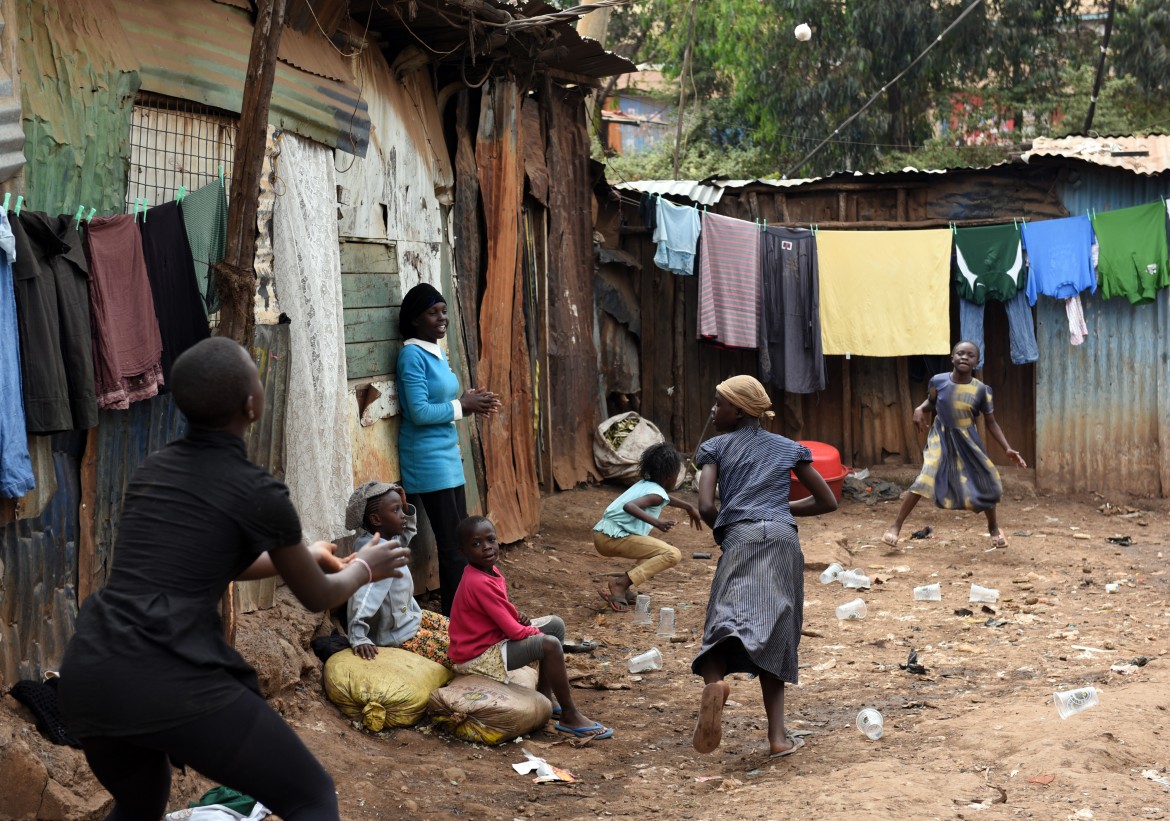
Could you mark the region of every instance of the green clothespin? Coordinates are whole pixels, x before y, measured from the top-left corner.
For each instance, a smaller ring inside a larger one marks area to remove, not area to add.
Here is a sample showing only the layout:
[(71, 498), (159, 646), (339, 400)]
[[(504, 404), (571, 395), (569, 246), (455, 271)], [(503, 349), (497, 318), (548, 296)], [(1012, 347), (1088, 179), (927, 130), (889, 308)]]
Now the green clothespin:
[(766, 233), (767, 227), (767, 221), (766, 217), (763, 221), (763, 229)]
[(225, 186), (224, 185), (224, 166), (219, 164), (218, 172), (219, 180), (221, 187)]
[(134, 203), (134, 207), (133, 218), (136, 223), (138, 220), (138, 216), (140, 208), (141, 198), (136, 197)]
[(79, 205), (75, 215), (75, 227), (80, 227), (80, 222), (82, 218), (84, 211), (84, 205)]
[(176, 199), (176, 201), (181, 203), (185, 196), (186, 192), (186, 186), (180, 186)]
[(3, 208), (6, 214), (9, 209), (9, 206), (11, 198), (11, 193), (7, 193), (4, 195)]
[(23, 195), (19, 195), (16, 200), (14, 211), (18, 218), (22, 209), (24, 199)]
[(91, 222), (96, 212), (97, 208), (91, 208), (86, 218), (86, 222)]
[(147, 213), (149, 206), (149, 202), (148, 198), (143, 197), (143, 206), (142, 213), (143, 223), (145, 223), (147, 218)]

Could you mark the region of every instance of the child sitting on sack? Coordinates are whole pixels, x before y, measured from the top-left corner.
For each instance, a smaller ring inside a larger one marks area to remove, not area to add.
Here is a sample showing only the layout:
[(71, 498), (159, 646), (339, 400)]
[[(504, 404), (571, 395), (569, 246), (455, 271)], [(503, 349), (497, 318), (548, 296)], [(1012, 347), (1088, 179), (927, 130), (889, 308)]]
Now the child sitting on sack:
[(507, 683), (507, 672), (539, 660), (537, 691), (554, 702), (553, 717), (558, 719), (555, 730), (582, 738), (604, 739), (612, 737), (613, 730), (593, 721), (578, 710), (573, 700), (564, 658), (565, 625), (559, 617), (547, 616), (534, 620), (517, 610), (508, 598), (505, 579), (496, 567), (499, 553), (498, 539), (493, 524), (483, 516), (472, 516), (462, 520), (457, 529), (458, 546), (468, 562), (456, 592), (451, 611), (449, 655), (458, 673), (483, 675)]
[[(379, 647), (399, 647), (451, 668), (448, 656), (448, 618), (421, 608), (413, 597), (414, 585), (409, 567), (401, 567), (401, 577), (385, 579), (364, 585), (353, 594), (348, 603), (347, 631), (352, 653), (366, 660), (375, 658)], [(355, 552), (376, 536), (392, 541), (396, 538), (401, 546), (408, 546), (417, 531), (417, 516), (414, 506), (407, 504), (404, 489), (396, 483), (369, 481), (357, 488), (347, 502), (345, 526), (360, 533), (354, 547)]]

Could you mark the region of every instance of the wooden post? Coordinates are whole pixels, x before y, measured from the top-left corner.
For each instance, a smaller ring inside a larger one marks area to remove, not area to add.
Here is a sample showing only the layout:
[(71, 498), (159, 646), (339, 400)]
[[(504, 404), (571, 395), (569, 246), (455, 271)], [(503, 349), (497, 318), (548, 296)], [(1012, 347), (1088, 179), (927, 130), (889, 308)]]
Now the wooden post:
[[(224, 259), (214, 267), (221, 309), (217, 335), (229, 337), (250, 350), (254, 340), (254, 296), (256, 289), (254, 264), (256, 240), (257, 195), (266, 151), (268, 117), (280, 40), (287, 12), (287, 0), (258, 0), (247, 74), (244, 87), (228, 214), (228, 232)], [(221, 616), (227, 641), (233, 645), (236, 631), (236, 594), (233, 583), (229, 585), (221, 602)]]
[(221, 309), (217, 335), (228, 337), (249, 348), (252, 344), (254, 333), (255, 257), (257, 196), (267, 139), (268, 116), (280, 39), (287, 10), (287, 0), (258, 0), (256, 17), (242, 102), (228, 216), (228, 232), (224, 259), (214, 267)]
[(843, 452), (842, 457), (845, 464), (853, 465), (853, 405), (850, 360), (847, 356), (843, 361), (842, 367), (843, 413)]
[(685, 291), (682, 280), (677, 277), (670, 277), (674, 289), (673, 312), (672, 356), (673, 384), (671, 434), (676, 447), (682, 447), (681, 443), (685, 441), (685, 417), (686, 375), (684, 339), (691, 338), (685, 336)]
[(916, 427), (913, 422), (913, 401), (910, 395), (907, 357), (901, 356), (896, 358), (896, 373), (898, 396), (898, 411), (900, 418), (907, 463), (918, 466), (922, 464), (921, 451)]

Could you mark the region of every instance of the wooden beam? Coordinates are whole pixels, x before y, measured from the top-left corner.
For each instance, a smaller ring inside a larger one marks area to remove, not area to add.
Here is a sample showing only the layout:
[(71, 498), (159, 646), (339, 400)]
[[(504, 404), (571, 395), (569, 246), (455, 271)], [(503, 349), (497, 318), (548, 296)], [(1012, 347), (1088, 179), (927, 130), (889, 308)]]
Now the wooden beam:
[(843, 450), (842, 457), (845, 464), (853, 465), (853, 405), (850, 360), (847, 356), (842, 362), (842, 390), (843, 394), (842, 409), (842, 423)]
[(917, 429), (913, 421), (913, 411), (914, 407), (909, 388), (908, 361), (905, 356), (898, 356), (896, 360), (896, 370), (898, 405), (898, 412), (900, 419), (907, 463), (918, 466), (922, 464), (921, 448), (917, 433)]
[(221, 306), (220, 320), (216, 335), (228, 337), (249, 348), (252, 344), (254, 333), (255, 258), (257, 197), (267, 140), (268, 117), (280, 40), (286, 16), (288, 0), (258, 0), (256, 17), (242, 102), (228, 216), (228, 233), (224, 259), (215, 266), (218, 293)]

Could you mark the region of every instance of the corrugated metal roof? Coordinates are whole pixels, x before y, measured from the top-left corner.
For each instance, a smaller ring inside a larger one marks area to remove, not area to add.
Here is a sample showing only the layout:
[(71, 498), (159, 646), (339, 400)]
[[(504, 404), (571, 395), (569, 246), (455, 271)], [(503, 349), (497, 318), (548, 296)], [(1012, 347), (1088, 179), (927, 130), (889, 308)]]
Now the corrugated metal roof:
[(282, 62), (315, 75), (352, 85), (354, 78), (346, 60), (327, 38), (316, 27), (305, 34), (286, 26), (281, 35), (278, 57)]
[[(1165, 329), (1170, 318), (1170, 291), (1161, 290), (1155, 304), (1133, 306), (1123, 297), (1106, 300), (1085, 294), (1081, 297), (1089, 334), (1081, 347), (1070, 346), (1064, 302), (1042, 297), (1037, 306), (1037, 337), (1040, 355), (1036, 370), (1036, 429), (1037, 479), (1044, 490), (1073, 493), (1090, 491), (1170, 496), (1170, 437), (1165, 409), (1170, 403), (1170, 381), (1164, 378), (1170, 345)], [(1104, 211), (1148, 203), (1170, 195), (1170, 180), (1105, 169), (1090, 169), (1062, 184), (1058, 194), (1069, 213), (1082, 214), (1089, 208)]]
[[(112, 0), (140, 68), (142, 89), (183, 99), (189, 99), (232, 112), (240, 113), (253, 28), (249, 13), (208, 0)], [(348, 153), (364, 156), (368, 145), (370, 125), (365, 101), (356, 86), (279, 62), (276, 73), (269, 118), (272, 124)], [(291, 50), (300, 64), (313, 65), (315, 71), (339, 75), (335, 62), (340, 58), (324, 37), (293, 39)]]
[(1082, 160), (1096, 165), (1124, 169), (1137, 174), (1148, 175), (1159, 174), (1170, 170), (1170, 135), (1131, 136), (1071, 136), (1059, 138), (1038, 137), (1034, 141), (1031, 149), (1020, 156), (1025, 163), (1036, 157), (1057, 157)]
[[(6, 181), (17, 174), (24, 165), (25, 160), (23, 151), (25, 136), (21, 121), (21, 103), (19, 89), (14, 83), (8, 69), (12, 64), (11, 59), (5, 54), (5, 66), (0, 66), (0, 182)], [(0, 16), (0, 42), (6, 47), (0, 51), (5, 51), (10, 39), (7, 35), (6, 22)]]
[(739, 180), (710, 180), (698, 181), (676, 180), (645, 180), (617, 183), (613, 187), (619, 189), (660, 195), (670, 198), (686, 198), (699, 205), (712, 205), (719, 202), (725, 191), (737, 191), (752, 185), (763, 185), (778, 188), (787, 188), (796, 187), (816, 181), (821, 178), (787, 180), (773, 179)]

